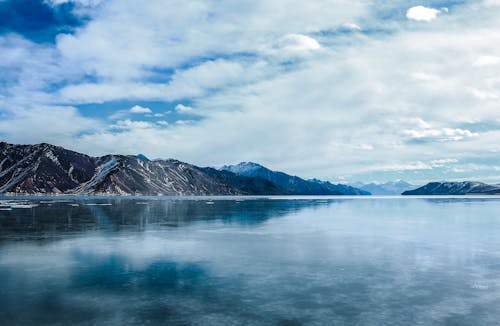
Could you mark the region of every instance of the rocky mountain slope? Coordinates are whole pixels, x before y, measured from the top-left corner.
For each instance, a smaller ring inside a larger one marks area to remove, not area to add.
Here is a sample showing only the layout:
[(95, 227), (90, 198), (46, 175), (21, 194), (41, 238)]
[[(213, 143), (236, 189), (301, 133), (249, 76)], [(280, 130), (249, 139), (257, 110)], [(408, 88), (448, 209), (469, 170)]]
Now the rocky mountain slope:
[(421, 187), (414, 190), (408, 191), (403, 192), (403, 195), (500, 195), (500, 185), (491, 185), (479, 182), (465, 181), (463, 182), (431, 182), (426, 185)]
[(0, 143), (0, 193), (17, 194), (103, 194), (126, 195), (134, 194), (151, 195), (157, 194), (172, 195), (243, 195), (288, 194), (284, 190), (265, 180), (254, 178), (244, 178), (235, 174), (208, 170), (175, 160), (165, 160), (149, 161), (142, 156), (108, 155), (101, 157), (93, 157), (48, 144), (26, 145), (16, 145), (4, 143)]
[(285, 173), (271, 170), (259, 164), (251, 162), (243, 162), (236, 165), (227, 165), (220, 168), (220, 170), (232, 172), (239, 175), (247, 177), (255, 177), (264, 179), (269, 181), (292, 194), (303, 195), (370, 195), (370, 193), (347, 185), (335, 184), (325, 181), (315, 179), (309, 180), (305, 180), (299, 177), (289, 175)]
[[(154, 195), (279, 195), (304, 194), (299, 188), (283, 187), (278, 182), (257, 176), (246, 176), (228, 171), (209, 168), (202, 168), (175, 160), (149, 160), (143, 155), (107, 155), (100, 157), (93, 157), (48, 144), (26, 145), (15, 145), (2, 142), (0, 146), (0, 194), (65, 194)], [(310, 182), (316, 191), (311, 190), (306, 194), (359, 194), (350, 187), (343, 188), (335, 185)], [(306, 181), (294, 176), (299, 184)], [(341, 190), (335, 192), (328, 187)]]

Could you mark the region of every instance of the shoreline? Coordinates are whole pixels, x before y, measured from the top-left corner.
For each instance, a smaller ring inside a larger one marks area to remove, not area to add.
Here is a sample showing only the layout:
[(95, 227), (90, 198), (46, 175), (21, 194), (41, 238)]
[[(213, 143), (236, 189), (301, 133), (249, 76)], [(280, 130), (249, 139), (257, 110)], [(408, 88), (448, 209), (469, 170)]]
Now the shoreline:
[(51, 199), (55, 200), (66, 199), (91, 200), (96, 199), (117, 199), (132, 200), (137, 199), (160, 200), (205, 200), (209, 199), (214, 200), (253, 200), (258, 199), (281, 200), (324, 200), (333, 199), (331, 200), (348, 199), (374, 200), (383, 199), (500, 199), (500, 195), (405, 195), (389, 195), (391, 196), (375, 195), (366, 196), (358, 195), (108, 195), (73, 195), (67, 194), (63, 195), (41, 194), (30, 195), (26, 194), (1, 194), (0, 200), (28, 200), (33, 199), (38, 200)]

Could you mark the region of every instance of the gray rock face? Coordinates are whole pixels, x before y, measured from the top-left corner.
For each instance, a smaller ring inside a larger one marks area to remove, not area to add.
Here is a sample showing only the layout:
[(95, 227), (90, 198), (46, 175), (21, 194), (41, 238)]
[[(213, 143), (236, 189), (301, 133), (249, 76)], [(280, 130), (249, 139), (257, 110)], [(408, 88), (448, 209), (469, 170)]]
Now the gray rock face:
[(490, 185), (479, 182), (466, 181), (462, 182), (432, 182), (422, 187), (418, 188), (414, 190), (408, 191), (403, 192), (403, 195), (481, 195), (479, 194), (488, 195), (500, 195), (500, 186), (496, 185)]
[(0, 143), (0, 193), (10, 192), (15, 193), (63, 193), (75, 188), (81, 184), (92, 178), (96, 165), (96, 159), (91, 157), (48, 144), (28, 145), (15, 145), (4, 143)]
[(236, 165), (230, 165), (224, 166), (220, 169), (238, 174), (242, 176), (262, 178), (271, 182), (290, 193), (290, 194), (301, 195), (370, 195), (370, 193), (347, 185), (335, 184), (328, 182), (315, 179), (309, 180), (305, 180), (296, 176), (292, 176), (282, 172), (274, 171), (256, 163), (250, 162), (243, 162)]
[(285, 190), (263, 179), (243, 177), (232, 173), (205, 169), (175, 160), (161, 160), (149, 161), (141, 156), (111, 155), (100, 157), (92, 157), (49, 144), (27, 145), (14, 145), (1, 142), (0, 147), (0, 193), (25, 194), (100, 194), (123, 195), (236, 195), (277, 194), (288, 194)]

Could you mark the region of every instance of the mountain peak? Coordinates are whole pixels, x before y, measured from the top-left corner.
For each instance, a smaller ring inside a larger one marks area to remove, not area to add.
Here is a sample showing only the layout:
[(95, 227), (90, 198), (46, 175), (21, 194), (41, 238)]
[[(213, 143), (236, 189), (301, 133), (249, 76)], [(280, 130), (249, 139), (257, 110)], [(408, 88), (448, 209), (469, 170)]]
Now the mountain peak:
[(261, 165), (260, 164), (248, 161), (249, 162), (241, 162), (235, 165), (226, 165), (221, 167), (220, 170), (226, 170), (232, 172), (236, 174), (240, 174), (244, 175), (247, 174), (252, 173), (259, 170), (270, 170)]
[(249, 161), (244, 161), (246, 162), (241, 162), (237, 164), (236, 165), (236, 166), (245, 167), (263, 168), (265, 167), (257, 163)]
[(147, 162), (150, 161), (149, 158), (148, 159), (145, 155), (141, 154), (139, 154), (135, 156), (139, 159)]

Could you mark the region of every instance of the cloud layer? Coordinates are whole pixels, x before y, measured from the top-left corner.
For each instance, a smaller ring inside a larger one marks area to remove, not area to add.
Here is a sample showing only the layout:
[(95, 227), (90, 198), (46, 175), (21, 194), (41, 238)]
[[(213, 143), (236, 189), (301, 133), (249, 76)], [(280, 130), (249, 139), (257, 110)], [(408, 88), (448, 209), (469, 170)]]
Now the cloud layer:
[(360, 1), (292, 1), (285, 7), (278, 1), (149, 1), (139, 6), (126, 1), (50, 1), (44, 3), (55, 11), (70, 4), (72, 16), (81, 18), (81, 26), (58, 33), (53, 42), (43, 42), (12, 31), (0, 34), (0, 135), (3, 140), (18, 142), (48, 141), (92, 154), (112, 152), (143, 153), (149, 157), (173, 157), (202, 165), (216, 165), (246, 161), (254, 161), (306, 177), (319, 177), (334, 181), (406, 179), (417, 182), (433, 179), (477, 179), (499, 181), (496, 158), (500, 148), (496, 141), (500, 135), (499, 93), (500, 41), (499, 5), (493, 1), (404, 3)]

